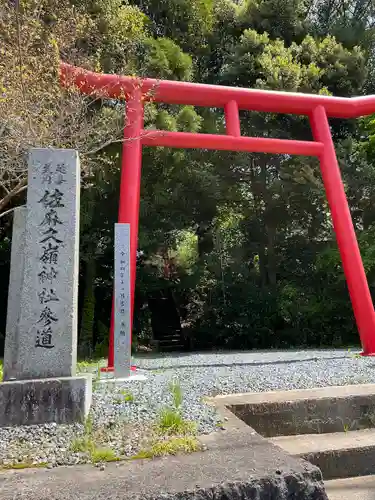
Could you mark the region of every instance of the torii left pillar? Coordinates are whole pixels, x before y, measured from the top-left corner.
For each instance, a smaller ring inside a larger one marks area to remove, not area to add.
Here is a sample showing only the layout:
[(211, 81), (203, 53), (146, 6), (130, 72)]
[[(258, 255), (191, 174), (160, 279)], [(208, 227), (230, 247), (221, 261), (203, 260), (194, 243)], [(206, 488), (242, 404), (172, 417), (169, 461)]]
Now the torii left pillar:
[[(134, 314), (134, 301), (136, 274), (136, 261), (138, 242), (138, 230), (140, 199), (141, 170), (142, 162), (142, 151), (141, 136), (143, 128), (143, 108), (142, 93), (140, 88), (135, 88), (127, 100), (126, 105), (126, 111), (121, 169), (120, 194), (118, 218), (118, 223), (128, 223), (130, 226), (130, 298), (131, 302), (130, 335), (130, 344), (132, 337), (132, 329)], [(102, 371), (114, 371), (114, 299), (112, 299), (112, 306), (109, 341), (108, 366)]]

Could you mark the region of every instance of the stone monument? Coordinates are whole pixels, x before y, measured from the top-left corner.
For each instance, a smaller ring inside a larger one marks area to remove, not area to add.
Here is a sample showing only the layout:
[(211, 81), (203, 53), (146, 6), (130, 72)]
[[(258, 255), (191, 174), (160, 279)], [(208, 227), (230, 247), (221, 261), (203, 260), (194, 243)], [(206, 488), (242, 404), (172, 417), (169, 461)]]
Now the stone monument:
[(124, 378), (130, 376), (131, 364), (131, 340), (130, 335), (131, 313), (130, 286), (130, 224), (125, 224), (119, 223), (115, 225), (115, 256), (114, 261), (115, 265), (114, 282), (115, 306), (114, 327), (114, 374), (116, 378)]
[[(51, 149), (32, 149), (29, 158), (26, 216), (24, 211), (16, 213), (13, 233), (11, 275), (4, 366), (4, 381), (0, 386), (0, 425), (7, 425), (50, 422), (71, 422), (86, 417), (91, 401), (91, 380), (87, 377), (76, 377), (77, 343), (77, 317), (79, 246), (79, 210), (80, 172), (78, 154), (73, 150)], [(16, 257), (23, 254), (20, 266)], [(26, 221), (26, 228), (22, 227), (22, 220)]]
[(25, 237), (27, 210), (26, 206), (21, 206), (14, 209), (11, 254), (11, 267), (9, 283), (6, 331), (3, 368), (4, 380), (15, 379), (17, 372), (18, 348), (19, 346), (17, 340), (21, 309), (21, 296), (24, 274), (25, 246)]

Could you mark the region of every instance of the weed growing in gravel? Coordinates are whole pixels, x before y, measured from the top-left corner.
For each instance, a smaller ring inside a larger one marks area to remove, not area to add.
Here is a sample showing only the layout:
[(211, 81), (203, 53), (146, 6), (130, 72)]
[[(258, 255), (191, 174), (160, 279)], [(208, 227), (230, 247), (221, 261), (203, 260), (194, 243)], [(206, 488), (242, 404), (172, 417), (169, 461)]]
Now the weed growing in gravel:
[(375, 427), (375, 412), (373, 411), (368, 411), (364, 416), (369, 422), (372, 427)]
[(88, 452), (90, 453), (95, 447), (93, 440), (88, 436), (83, 436), (85, 437), (77, 438), (73, 439), (73, 440), (70, 447), (71, 451), (75, 453), (80, 452)]
[(98, 434), (95, 434), (92, 416), (90, 416), (85, 420), (84, 429), (84, 433), (82, 437), (75, 438), (72, 442), (70, 448), (73, 453), (79, 452), (88, 454), (92, 463), (107, 462), (118, 461), (119, 459), (113, 450), (109, 448), (105, 447), (100, 447), (97, 441), (98, 437)]
[(198, 451), (201, 447), (199, 441), (195, 437), (191, 436), (186, 436), (184, 437), (174, 437), (168, 440), (162, 441), (157, 442), (152, 445), (151, 449), (152, 455), (156, 457), (166, 455), (180, 453), (190, 453)]
[(161, 434), (170, 435), (183, 435), (192, 434), (196, 432), (196, 424), (193, 422), (185, 420), (178, 410), (171, 408), (163, 408), (160, 413), (157, 425), (157, 429)]
[(87, 452), (91, 453), (95, 446), (93, 439), (93, 420), (90, 414), (86, 419), (84, 423), (84, 436), (73, 439), (70, 448), (72, 452)]
[(80, 373), (96, 373), (100, 368), (99, 363), (96, 361), (89, 361), (85, 360), (87, 361), (81, 361), (77, 363), (77, 372)]
[(49, 465), (48, 464), (44, 462), (39, 463), (27, 462), (17, 462), (19, 463), (15, 463), (7, 465), (2, 465), (0, 466), (0, 470), (9, 470), (11, 469), (20, 470), (32, 468), (45, 468)]
[(119, 405), (125, 402), (133, 402), (134, 400), (134, 395), (129, 391), (125, 389), (119, 391), (119, 396), (114, 399), (113, 402), (114, 404), (118, 404)]
[(124, 389), (120, 391), (120, 393), (123, 397), (124, 401), (129, 402), (133, 402), (134, 400), (134, 395), (129, 391), (125, 389)]
[(360, 353), (352, 353), (350, 347), (348, 350), (348, 353), (352, 358), (357, 359), (362, 359), (362, 355), (361, 357)]
[(93, 419), (91, 414), (89, 414), (85, 420), (84, 425), (84, 431), (86, 436), (92, 435), (93, 431)]
[(4, 361), (0, 360), (0, 382), (3, 381), (3, 362)]
[(183, 400), (183, 393), (181, 387), (178, 382), (174, 381), (170, 383), (169, 388), (170, 391), (172, 396), (173, 402), (173, 404), (176, 410), (179, 410), (182, 404)]
[(98, 378), (93, 378), (92, 385), (92, 391), (95, 392), (98, 390), (100, 383), (100, 376), (99, 374)]
[(183, 435), (194, 434), (196, 431), (196, 424), (183, 418), (180, 409), (183, 402), (183, 393), (179, 383), (174, 381), (170, 384), (169, 389), (171, 393), (173, 405), (172, 407), (166, 407), (162, 409), (157, 420), (156, 429), (159, 434), (170, 435)]
[(358, 421), (356, 420), (345, 422), (346, 418), (344, 419), (340, 417), (337, 417), (338, 420), (341, 421), (343, 427), (343, 431), (346, 433), (358, 427)]
[(178, 453), (192, 453), (201, 450), (201, 445), (197, 439), (193, 436), (186, 436), (182, 437), (174, 437), (164, 440), (157, 441), (152, 444), (149, 449), (142, 450), (131, 459), (146, 459), (164, 456), (169, 455), (175, 455)]
[(113, 462), (118, 461), (121, 459), (120, 458), (116, 456), (115, 452), (112, 449), (108, 448), (97, 448), (91, 451), (91, 459), (92, 463), (109, 462)]

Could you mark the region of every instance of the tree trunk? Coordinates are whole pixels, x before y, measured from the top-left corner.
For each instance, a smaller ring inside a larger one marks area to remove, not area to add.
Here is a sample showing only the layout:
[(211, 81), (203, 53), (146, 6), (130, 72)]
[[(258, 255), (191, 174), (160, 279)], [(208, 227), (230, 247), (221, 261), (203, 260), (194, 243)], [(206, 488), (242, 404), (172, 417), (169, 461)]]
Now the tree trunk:
[(267, 259), (264, 246), (262, 242), (259, 251), (259, 269), (261, 281), (261, 286), (263, 289), (266, 288), (268, 282), (267, 277)]
[(267, 267), (266, 244), (264, 239), (262, 236), (262, 225), (264, 210), (262, 206), (264, 186), (262, 184), (258, 168), (262, 160), (260, 156), (252, 156), (250, 162), (250, 186), (254, 200), (254, 209), (259, 226), (258, 243), (259, 243), (257, 251), (259, 259), (259, 264), (260, 286), (264, 289), (267, 285)]
[(95, 297), (94, 284), (96, 276), (96, 263), (95, 258), (90, 258), (85, 264), (85, 270), (84, 283), (85, 288), (83, 301), (81, 323), (79, 339), (79, 348), (78, 350), (81, 357), (85, 358), (92, 357), (93, 349), (94, 340), (93, 342), (94, 327), (95, 305)]
[(275, 250), (275, 246), (276, 228), (268, 224), (266, 225), (267, 237), (267, 252), (268, 274), (268, 280), (270, 285), (274, 287), (276, 284), (277, 278), (277, 274), (276, 270), (277, 268)]

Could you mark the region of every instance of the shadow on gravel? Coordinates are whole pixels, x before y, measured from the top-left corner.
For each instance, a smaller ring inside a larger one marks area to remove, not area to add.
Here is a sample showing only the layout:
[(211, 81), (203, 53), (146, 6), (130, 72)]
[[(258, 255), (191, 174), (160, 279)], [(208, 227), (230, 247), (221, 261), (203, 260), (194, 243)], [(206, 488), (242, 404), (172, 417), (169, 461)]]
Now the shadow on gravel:
[[(349, 356), (335, 356), (331, 357), (318, 358), (316, 357), (311, 358), (307, 358), (299, 360), (285, 360), (265, 361), (261, 362), (255, 361), (235, 363), (218, 363), (214, 364), (210, 363), (204, 364), (205, 363), (197, 364), (181, 364), (177, 365), (172, 363), (169, 365), (164, 364), (159, 366), (149, 367), (139, 367), (143, 370), (151, 371), (172, 369), (176, 370), (190, 368), (205, 368), (210, 367), (214, 368), (227, 367), (265, 366), (270, 365), (284, 365), (299, 364), (307, 362), (317, 362), (323, 360), (335, 360), (350, 359)], [(371, 367), (375, 367), (375, 365), (370, 365)], [(167, 357), (162, 359), (168, 359)]]

